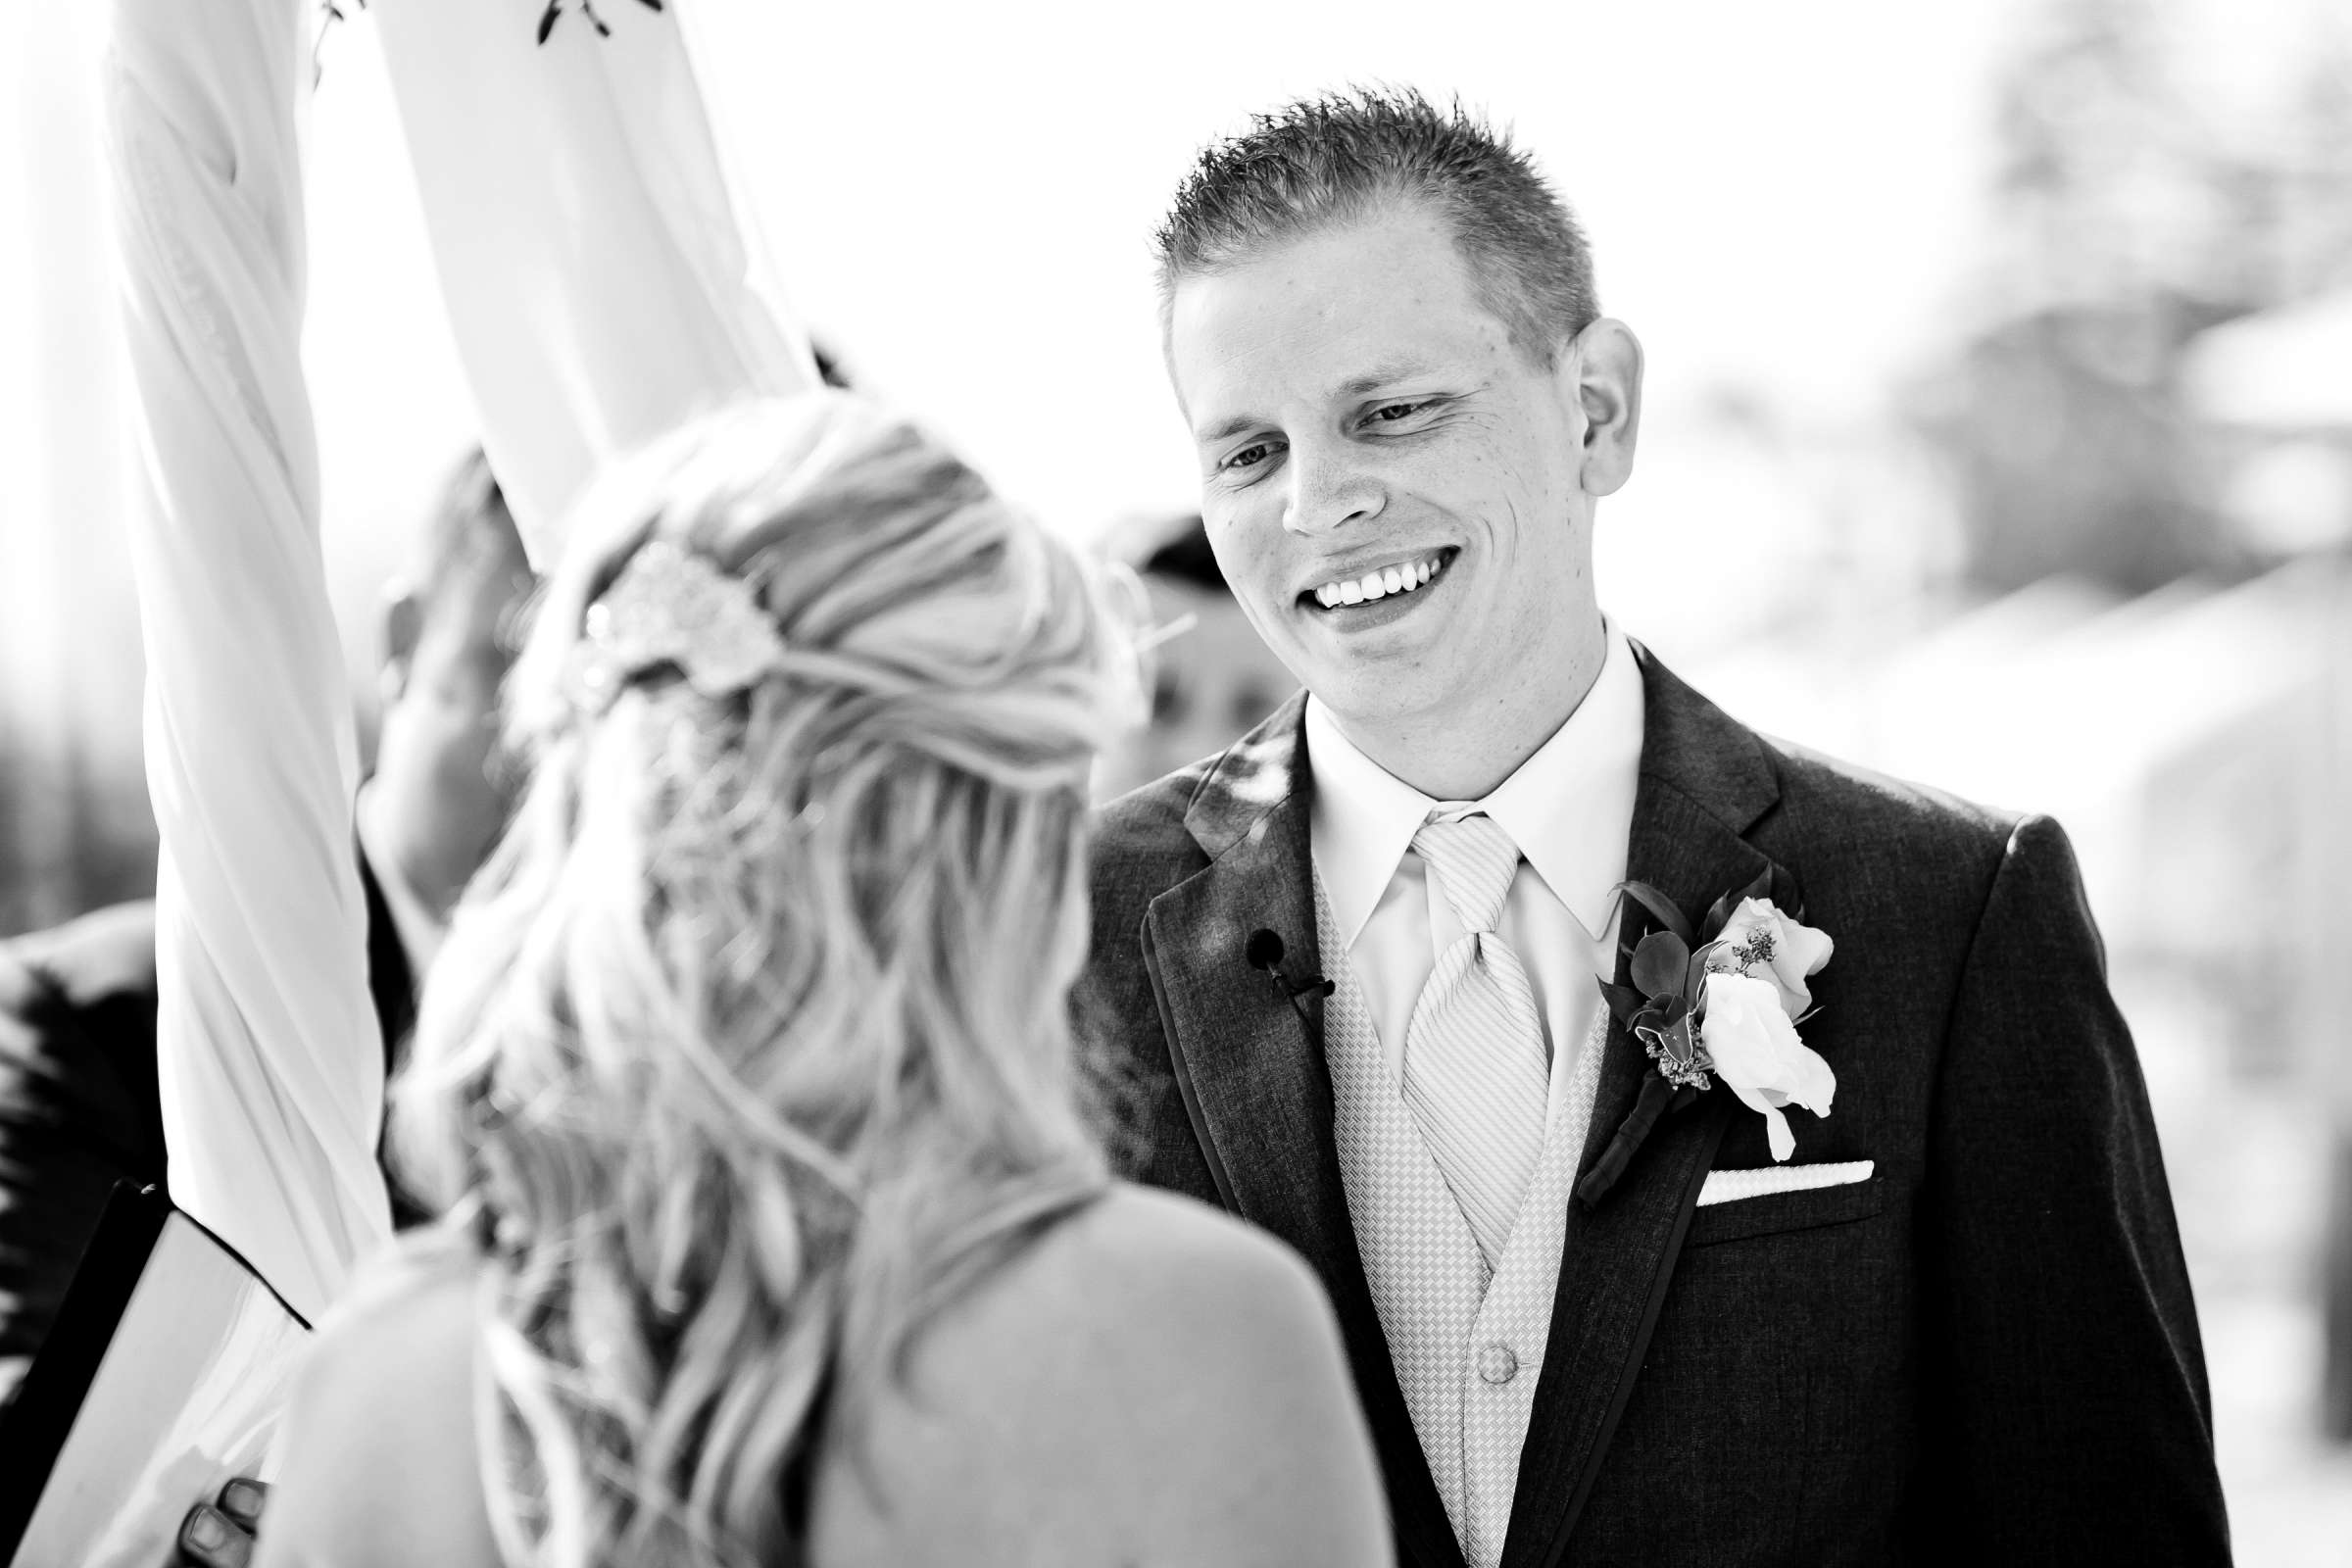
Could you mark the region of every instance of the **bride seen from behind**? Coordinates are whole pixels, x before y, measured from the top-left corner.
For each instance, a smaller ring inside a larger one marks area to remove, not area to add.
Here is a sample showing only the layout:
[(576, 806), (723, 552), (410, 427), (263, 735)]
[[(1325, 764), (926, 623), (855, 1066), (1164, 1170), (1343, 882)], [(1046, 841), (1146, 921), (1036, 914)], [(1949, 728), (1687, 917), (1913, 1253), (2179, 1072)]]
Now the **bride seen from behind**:
[(371, 1269), (323, 1333), (279, 1439), (283, 1467), (259, 1543), (260, 1563), (1097, 1564), (1377, 1564), (1390, 1558), (1378, 1480), (1330, 1312), (1304, 1264), (1260, 1235), (1197, 1204), (1110, 1181), (1089, 1125), (1066, 1002), (1085, 954), (1087, 772), (1133, 688), (1128, 646), (1084, 568), (920, 429), (850, 395), (745, 404), (698, 421), (598, 484), (581, 509), (509, 695), (509, 725), (533, 771), (514, 824), (463, 906), (427, 987), (410, 1067), (393, 1094), (400, 1150), (451, 1217)]

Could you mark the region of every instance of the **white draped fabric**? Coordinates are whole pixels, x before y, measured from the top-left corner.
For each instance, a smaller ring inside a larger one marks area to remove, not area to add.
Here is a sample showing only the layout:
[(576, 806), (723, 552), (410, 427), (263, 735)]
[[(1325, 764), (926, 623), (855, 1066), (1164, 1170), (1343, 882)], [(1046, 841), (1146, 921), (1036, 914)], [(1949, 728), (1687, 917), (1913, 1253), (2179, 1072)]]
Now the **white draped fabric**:
[(381, 1043), (366, 986), (364, 906), (352, 827), (357, 765), (350, 702), (322, 569), (316, 442), (298, 352), (305, 287), (301, 134), (312, 70), (303, 0), (117, 0), (106, 109), (131, 362), (149, 487), (130, 527), (147, 661), (145, 761), (162, 842), (158, 880), (159, 1075), (173, 1200), (237, 1249), (306, 1316), (332, 1300), (354, 1259), (388, 1234), (388, 1200), (374, 1157), (382, 1104)]
[[(333, 1300), (355, 1261), (388, 1233), (388, 1201), (374, 1156), (382, 1107), (381, 1047), (365, 981), (365, 918), (352, 828), (356, 771), (351, 713), (321, 565), (317, 454), (298, 354), (304, 292), (301, 125), (313, 79), (314, 8), (303, 0), (117, 0), (108, 115), (134, 372), (152, 497), (135, 518), (133, 550), (148, 655), (147, 765), (164, 849), (159, 873), (160, 1065), (173, 1200), (236, 1247), (306, 1315)], [(675, 15), (613, 3), (610, 39), (569, 14), (544, 50), (532, 42), (541, 0), (388, 0), (368, 12), (381, 28), (448, 305), (484, 421), (484, 442), (541, 564), (552, 555), (562, 512), (599, 464), (703, 408), (741, 394), (794, 392), (816, 383), (805, 337), (781, 320), (759, 290), (755, 257), (735, 220)]]
[(484, 446), (535, 561), (544, 568), (565, 505), (600, 463), (646, 443), (696, 411), (742, 396), (794, 394), (818, 382), (806, 335), (777, 309), (757, 252), (739, 224), (674, 4), (659, 14), (628, 0), (602, 0), (612, 36), (600, 37), (576, 10), (564, 15), (544, 45), (535, 41), (542, 0), (385, 0), (368, 12), (379, 30), (458, 348), (482, 413)]

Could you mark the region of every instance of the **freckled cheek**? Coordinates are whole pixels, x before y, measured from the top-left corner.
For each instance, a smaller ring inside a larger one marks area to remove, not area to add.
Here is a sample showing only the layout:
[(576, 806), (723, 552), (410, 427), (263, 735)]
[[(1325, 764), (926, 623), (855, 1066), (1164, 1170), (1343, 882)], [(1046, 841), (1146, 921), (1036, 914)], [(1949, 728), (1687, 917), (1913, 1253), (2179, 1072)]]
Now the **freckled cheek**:
[(1243, 567), (1239, 576), (1229, 574), (1228, 581), (1240, 587), (1238, 597), (1249, 619), (1261, 626), (1287, 609), (1285, 587), (1290, 578), (1289, 568), (1278, 551), (1270, 550), (1253, 555)]
[(1391, 490), (1397, 496), (1412, 496), (1449, 512), (1471, 517), (1493, 517), (1504, 507), (1506, 494), (1519, 486), (1496, 481), (1519, 471), (1505, 445), (1485, 440), (1471, 440), (1450, 444), (1446, 448), (1413, 455), (1420, 460), (1391, 475)]

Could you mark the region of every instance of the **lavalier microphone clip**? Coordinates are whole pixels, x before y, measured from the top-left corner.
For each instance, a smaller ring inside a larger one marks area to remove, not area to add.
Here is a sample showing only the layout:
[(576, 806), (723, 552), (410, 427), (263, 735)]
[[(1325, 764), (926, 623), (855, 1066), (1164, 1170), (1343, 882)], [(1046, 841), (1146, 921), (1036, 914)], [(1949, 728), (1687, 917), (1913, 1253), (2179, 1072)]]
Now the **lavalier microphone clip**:
[(1288, 999), (1303, 1019), (1305, 1015), (1298, 999), (1305, 996), (1328, 998), (1336, 989), (1336, 983), (1322, 974), (1314, 974), (1298, 981), (1290, 980), (1281, 969), (1287, 947), (1279, 934), (1268, 928), (1258, 928), (1250, 933), (1245, 948), (1245, 957), (1250, 967), (1265, 971), (1277, 992)]

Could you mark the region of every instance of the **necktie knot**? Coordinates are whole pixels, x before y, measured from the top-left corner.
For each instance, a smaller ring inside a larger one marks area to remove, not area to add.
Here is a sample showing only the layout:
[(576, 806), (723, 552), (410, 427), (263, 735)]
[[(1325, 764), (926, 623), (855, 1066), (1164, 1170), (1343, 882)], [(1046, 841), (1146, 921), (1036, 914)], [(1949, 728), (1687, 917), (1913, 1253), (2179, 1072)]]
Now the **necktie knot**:
[(1451, 819), (1435, 818), (1422, 824), (1411, 844), (1436, 878), (1450, 907), (1467, 931), (1482, 935), (1495, 931), (1521, 855), (1517, 846), (1499, 825), (1483, 813)]

